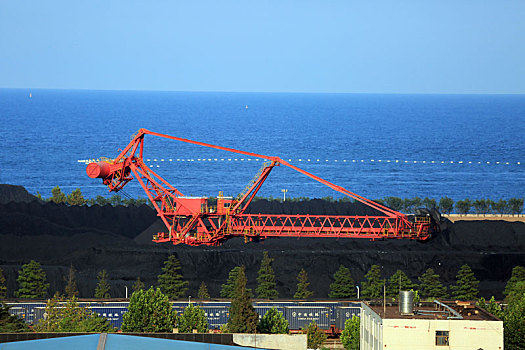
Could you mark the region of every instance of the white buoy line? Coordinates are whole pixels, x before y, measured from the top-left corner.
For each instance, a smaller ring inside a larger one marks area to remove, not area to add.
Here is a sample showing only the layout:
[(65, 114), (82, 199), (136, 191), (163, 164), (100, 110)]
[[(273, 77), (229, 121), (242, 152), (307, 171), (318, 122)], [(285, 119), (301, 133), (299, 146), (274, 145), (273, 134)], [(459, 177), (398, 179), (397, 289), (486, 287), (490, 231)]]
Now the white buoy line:
[[(328, 162), (339, 163), (388, 163), (411, 164), (457, 164), (500, 165), (522, 165), (524, 162), (494, 161), (446, 161), (442, 160), (440, 161), (434, 160), (430, 161), (426, 160), (402, 160), (396, 159), (392, 160), (374, 159), (335, 159), (300, 158), (296, 159), (284, 159), (290, 162), (330, 163)], [(252, 161), (266, 161), (265, 159), (253, 158), (175, 158), (166, 159), (162, 158), (149, 158), (144, 160), (149, 163), (150, 162), (205, 162)], [(100, 159), (80, 159), (76, 162), (87, 164), (100, 161)]]

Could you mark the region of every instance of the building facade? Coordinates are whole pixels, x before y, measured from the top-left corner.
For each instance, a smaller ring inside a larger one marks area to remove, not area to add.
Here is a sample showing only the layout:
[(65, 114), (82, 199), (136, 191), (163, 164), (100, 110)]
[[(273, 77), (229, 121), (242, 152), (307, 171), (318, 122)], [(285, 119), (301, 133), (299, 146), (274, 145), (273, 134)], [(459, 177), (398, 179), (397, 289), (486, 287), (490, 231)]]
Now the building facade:
[(442, 350), (446, 349), (499, 350), (503, 350), (503, 322), (484, 310), (479, 308), (472, 303), (446, 303), (435, 302), (421, 304), (413, 310), (413, 314), (400, 314), (398, 305), (375, 305), (367, 303), (363, 303), (361, 312), (360, 349), (365, 350), (393, 349), (398, 350)]

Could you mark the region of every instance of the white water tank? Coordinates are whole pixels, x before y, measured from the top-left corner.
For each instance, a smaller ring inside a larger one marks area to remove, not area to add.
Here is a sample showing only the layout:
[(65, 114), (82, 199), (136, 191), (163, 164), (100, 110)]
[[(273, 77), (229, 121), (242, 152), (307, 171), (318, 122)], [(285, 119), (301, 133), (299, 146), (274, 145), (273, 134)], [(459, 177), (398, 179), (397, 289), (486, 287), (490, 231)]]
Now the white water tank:
[(401, 315), (413, 315), (414, 292), (412, 291), (400, 291), (399, 296), (399, 311)]

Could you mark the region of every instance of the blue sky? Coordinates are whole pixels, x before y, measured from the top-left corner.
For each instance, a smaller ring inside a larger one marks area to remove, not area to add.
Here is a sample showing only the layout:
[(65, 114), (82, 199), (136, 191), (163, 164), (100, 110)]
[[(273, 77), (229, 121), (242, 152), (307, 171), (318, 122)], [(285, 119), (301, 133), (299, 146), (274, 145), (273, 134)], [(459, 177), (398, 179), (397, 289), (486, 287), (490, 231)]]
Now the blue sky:
[(525, 1), (404, 0), (372, 1), (329, 0), (309, 1), (232, 1), (228, 0), (214, 1), (110, 1), (52, 1), (0, 0), (0, 87), (11, 88), (107, 89), (130, 90), (315, 92), (384, 93), (525, 93)]

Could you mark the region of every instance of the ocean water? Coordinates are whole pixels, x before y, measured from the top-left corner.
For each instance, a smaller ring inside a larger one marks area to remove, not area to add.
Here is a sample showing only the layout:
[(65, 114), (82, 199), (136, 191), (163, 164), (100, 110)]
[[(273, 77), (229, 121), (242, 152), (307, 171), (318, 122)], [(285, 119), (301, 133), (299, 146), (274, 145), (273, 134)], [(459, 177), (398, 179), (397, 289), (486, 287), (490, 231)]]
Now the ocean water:
[[(457, 199), (524, 197), (525, 183), (525, 95), (421, 95), (221, 93), (106, 91), (0, 89), (0, 183), (24, 185), (30, 192), (49, 196), (52, 188), (58, 185), (67, 193), (79, 187), (87, 198), (109, 193), (100, 180), (87, 178), (84, 164), (77, 161), (103, 156), (115, 157), (139, 128), (271, 156), (278, 156), (303, 169), (356, 193), (372, 199), (390, 196), (439, 198), (445, 195)], [(144, 150), (148, 165), (186, 195), (217, 195), (219, 190), (234, 196), (241, 191), (261, 166), (262, 161), (244, 156), (146, 135)], [(336, 192), (291, 169), (281, 166), (274, 169), (260, 192), (264, 196), (282, 197), (282, 188), (292, 197), (340, 197)], [(129, 196), (145, 196), (136, 180), (124, 188)]]

